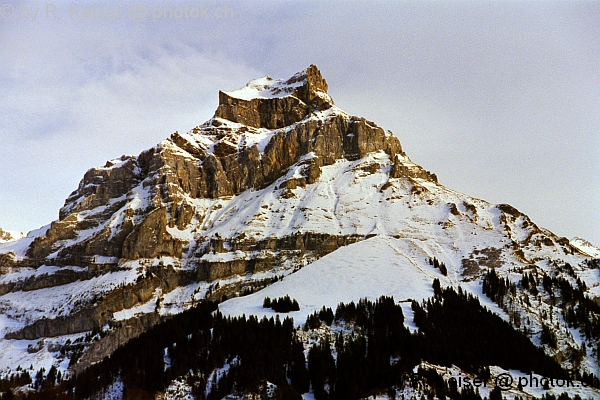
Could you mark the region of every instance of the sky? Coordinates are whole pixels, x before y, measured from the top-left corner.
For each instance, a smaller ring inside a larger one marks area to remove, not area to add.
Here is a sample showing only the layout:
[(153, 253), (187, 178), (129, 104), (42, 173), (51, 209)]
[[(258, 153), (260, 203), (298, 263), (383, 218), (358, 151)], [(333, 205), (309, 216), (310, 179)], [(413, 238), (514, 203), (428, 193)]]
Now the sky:
[(136, 155), (177, 131), (186, 132), (210, 118), (218, 105), (218, 90), (232, 91), (257, 77), (287, 78), (314, 63), (322, 71), (336, 105), (350, 114), (365, 117), (397, 135), (410, 159), (437, 174), (440, 183), (457, 191), (495, 203), (509, 203), (531, 217), (535, 223), (567, 238), (583, 237), (600, 247), (600, 2), (506, 1), (402, 1), (366, 2), (314, 1), (298, 2), (268, 1), (218, 2), (183, 0), (156, 2), (34, 2), (5, 0), (0, 6), (0, 228), (29, 232), (58, 218), (58, 211), (88, 169), (125, 154)]

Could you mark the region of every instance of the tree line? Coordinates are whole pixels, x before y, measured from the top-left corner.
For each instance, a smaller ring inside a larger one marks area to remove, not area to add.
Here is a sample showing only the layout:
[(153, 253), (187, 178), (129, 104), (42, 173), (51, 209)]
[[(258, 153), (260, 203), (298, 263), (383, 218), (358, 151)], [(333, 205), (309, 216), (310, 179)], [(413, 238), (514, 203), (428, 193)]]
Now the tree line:
[[(489, 379), (489, 365), (541, 374), (548, 377), (563, 378), (568, 376), (559, 364), (531, 343), (527, 337), (481, 305), (477, 299), (459, 289), (441, 288), (439, 281), (434, 280), (434, 298), (411, 304), (418, 332), (411, 333), (405, 325), (402, 307), (390, 297), (339, 304), (334, 312), (326, 307), (308, 317), (304, 330), (316, 329), (322, 324), (341, 327), (331, 338), (326, 337), (309, 347), (306, 359), (304, 346), (291, 318), (225, 317), (218, 312), (216, 303), (205, 301), (153, 328), (119, 348), (113, 354), (69, 380), (45, 379), (37, 390), (20, 396), (24, 399), (83, 399), (106, 390), (115, 381), (121, 381), (125, 389), (124, 398), (153, 399), (157, 392), (164, 391), (173, 379), (183, 377), (191, 387), (195, 398), (205, 400), (220, 399), (229, 394), (260, 393), (268, 381), (276, 385), (275, 398), (295, 400), (311, 389), (317, 400), (334, 399), (356, 399), (386, 392), (391, 398), (408, 383), (403, 378), (423, 361), (443, 366), (457, 366), (484, 379)], [(441, 399), (480, 400), (482, 396), (473, 388), (455, 388), (434, 372), (423, 370), (424, 391)], [(498, 294), (511, 288), (506, 281), (491, 278), (488, 291)]]

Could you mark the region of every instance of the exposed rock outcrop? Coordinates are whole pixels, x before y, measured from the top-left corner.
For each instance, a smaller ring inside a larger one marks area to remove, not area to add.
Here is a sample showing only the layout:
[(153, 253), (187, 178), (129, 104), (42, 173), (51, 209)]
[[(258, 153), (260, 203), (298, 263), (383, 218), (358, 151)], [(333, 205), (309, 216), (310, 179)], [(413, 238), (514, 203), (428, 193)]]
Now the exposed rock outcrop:
[(0, 284), (0, 296), (10, 292), (23, 291), (29, 291), (62, 285), (74, 282), (78, 280), (83, 280), (88, 279), (90, 275), (87, 270), (83, 271), (78, 271), (70, 269), (65, 269), (50, 273), (42, 274), (38, 276), (31, 276), (22, 280)]
[(146, 302), (152, 299), (157, 289), (161, 289), (162, 293), (167, 293), (178, 287), (191, 283), (194, 279), (189, 271), (176, 271), (172, 268), (164, 267), (154, 269), (152, 274), (147, 279), (140, 279), (137, 283), (120, 287), (103, 296), (93, 299), (92, 303), (82, 305), (79, 310), (67, 316), (54, 318), (43, 318), (17, 331), (8, 333), (5, 339), (22, 339), (31, 340), (46, 337), (53, 337), (90, 331), (104, 326), (112, 315), (117, 312)]
[(114, 321), (110, 323), (112, 330), (104, 337), (97, 341), (91, 343), (77, 363), (71, 367), (71, 373), (78, 374), (93, 364), (100, 361), (108, 355), (113, 353), (118, 347), (137, 337), (161, 321), (160, 316), (156, 313), (148, 313), (122, 321)]
[[(284, 175), (289, 168), (306, 157), (303, 178), (295, 178), (281, 184), (288, 196), (294, 188), (315, 182), (320, 175), (320, 168), (341, 159), (357, 160), (372, 152), (384, 151), (392, 158), (403, 153), (400, 143), (395, 136), (363, 118), (352, 117), (335, 108), (333, 101), (327, 93), (327, 84), (314, 65), (284, 82), (263, 78), (263, 85), (252, 84), (238, 92), (220, 93), (219, 104), (214, 118), (186, 135), (174, 133), (168, 140), (136, 157), (126, 156), (108, 162), (105, 166), (87, 171), (77, 190), (70, 195), (60, 213), (59, 220), (52, 223), (46, 234), (35, 239), (27, 252), (28, 257), (48, 264), (86, 266), (89, 257), (100, 256), (133, 259), (163, 255), (181, 258), (185, 243), (169, 234), (167, 227), (184, 229), (196, 215), (195, 208), (184, 199), (217, 198), (237, 195), (249, 189), (265, 187)], [(391, 175), (395, 177), (407, 176), (431, 179), (431, 175), (418, 169), (405, 167), (396, 162)], [(263, 146), (244, 144), (255, 135), (265, 135), (264, 129), (272, 130)], [(245, 90), (268, 94), (247, 99), (240, 95)], [(57, 251), (58, 257), (47, 258)]]
[(417, 178), (431, 181), (437, 183), (437, 176), (424, 169), (420, 166), (415, 164), (409, 163), (404, 162), (400, 157), (397, 157), (395, 162), (393, 165), (390, 177), (395, 178), (401, 178), (405, 177), (412, 178)]
[[(364, 239), (363, 235), (356, 235), (338, 236), (326, 234), (318, 234), (310, 233), (298, 233), (290, 236), (269, 238), (265, 240), (257, 241), (245, 239), (234, 239), (230, 240), (216, 239), (211, 240), (209, 246), (205, 247), (201, 253), (197, 254), (199, 260), (197, 268), (197, 280), (211, 281), (233, 275), (242, 275), (271, 269), (276, 265), (280, 265), (286, 260), (295, 260), (296, 265), (301, 264), (300, 259), (304, 257), (315, 260), (341, 247)], [(242, 257), (225, 261), (204, 259), (203, 255), (214, 253), (230, 252), (254, 253), (263, 252), (253, 257)]]
[(182, 251), (182, 242), (172, 237), (166, 230), (168, 225), (166, 208), (160, 208), (151, 212), (126, 238), (123, 244), (123, 257), (131, 259), (144, 258), (153, 258), (160, 255), (171, 255), (180, 258)]
[(248, 84), (247, 90), (266, 91), (268, 97), (257, 97), (249, 99), (240, 98), (241, 91), (231, 93), (219, 92), (219, 105), (214, 116), (251, 127), (258, 128), (277, 129), (297, 123), (309, 116), (312, 112), (325, 110), (333, 106), (333, 100), (327, 95), (328, 85), (315, 65), (311, 65), (308, 69), (295, 75), (288, 80), (279, 85), (270, 78), (263, 78), (268, 85), (261, 86), (254, 81)]

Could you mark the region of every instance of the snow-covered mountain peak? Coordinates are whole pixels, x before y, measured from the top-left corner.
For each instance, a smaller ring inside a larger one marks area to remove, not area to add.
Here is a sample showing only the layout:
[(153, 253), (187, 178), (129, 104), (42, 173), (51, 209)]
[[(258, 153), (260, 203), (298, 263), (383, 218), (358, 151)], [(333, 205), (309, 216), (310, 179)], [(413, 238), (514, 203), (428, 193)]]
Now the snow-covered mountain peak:
[(315, 93), (319, 93), (323, 96), (327, 96), (327, 85), (320, 72), (316, 66), (312, 65), (303, 71), (297, 73), (287, 80), (280, 79), (276, 79), (266, 76), (252, 80), (246, 84), (243, 88), (233, 91), (224, 93), (233, 98), (244, 100), (278, 98), (294, 95), (298, 91), (303, 87)]
[(274, 79), (268, 76), (255, 79), (247, 83), (245, 87), (231, 92), (224, 92), (228, 95), (232, 97), (244, 100), (251, 100), (255, 98), (275, 98), (289, 96), (295, 91), (297, 87), (302, 86), (303, 82), (299, 80), (290, 83), (281, 79)]
[(315, 112), (331, 108), (334, 104), (332, 99), (327, 93), (328, 87), (320, 72), (316, 66), (312, 65), (306, 69), (296, 74), (287, 80), (274, 79), (267, 77), (256, 79), (248, 83), (244, 88), (231, 92), (219, 92), (219, 105), (214, 116), (251, 127), (275, 129), (295, 124)]

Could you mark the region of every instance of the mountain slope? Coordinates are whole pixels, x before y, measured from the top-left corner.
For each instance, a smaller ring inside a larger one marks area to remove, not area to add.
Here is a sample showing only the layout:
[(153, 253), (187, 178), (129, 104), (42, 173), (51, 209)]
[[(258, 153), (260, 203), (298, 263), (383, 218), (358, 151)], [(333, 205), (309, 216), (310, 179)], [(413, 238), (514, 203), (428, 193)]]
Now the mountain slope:
[[(167, 317), (188, 308), (202, 298), (220, 300), (268, 287), (264, 291), (222, 303), (221, 310), (230, 315), (271, 313), (262, 309), (262, 297), (290, 294), (302, 305), (295, 317), (296, 324), (303, 324), (306, 316), (324, 305), (333, 307), (340, 302), (391, 295), (397, 300), (422, 300), (432, 295), (431, 280), (439, 278), (443, 286), (460, 287), (478, 296), (484, 304), (512, 323), (518, 314), (521, 329), (528, 329), (535, 344), (542, 344), (540, 334), (548, 316), (557, 334), (558, 347), (544, 349), (569, 369), (599, 374), (595, 336), (585, 335), (565, 320), (562, 309), (547, 295), (534, 295), (519, 284), (526, 274), (536, 275), (539, 286), (543, 275), (567, 281), (573, 288), (583, 281), (586, 299), (600, 298), (600, 277), (588, 249), (539, 227), (524, 214), (506, 204), (496, 205), (455, 192), (438, 183), (436, 176), (410, 161), (395, 135), (360, 117), (350, 116), (335, 106), (327, 91), (327, 84), (316, 67), (312, 66), (285, 81), (263, 77), (234, 92), (219, 92), (219, 105), (212, 119), (186, 133), (175, 133), (156, 146), (136, 156), (125, 156), (89, 170), (60, 211), (59, 219), (15, 242), (0, 244), (0, 371), (9, 374), (19, 366), (57, 367), (64, 373), (79, 372)], [(496, 304), (482, 294), (482, 281), (490, 268), (520, 287), (508, 304)], [(590, 350), (578, 364), (569, 354), (587, 343)], [(429, 264), (433, 257), (447, 267), (446, 275)]]

